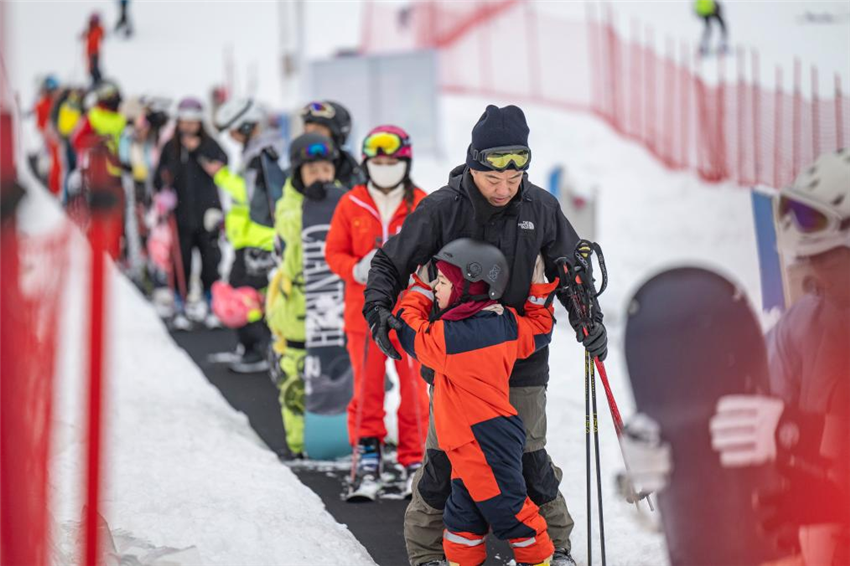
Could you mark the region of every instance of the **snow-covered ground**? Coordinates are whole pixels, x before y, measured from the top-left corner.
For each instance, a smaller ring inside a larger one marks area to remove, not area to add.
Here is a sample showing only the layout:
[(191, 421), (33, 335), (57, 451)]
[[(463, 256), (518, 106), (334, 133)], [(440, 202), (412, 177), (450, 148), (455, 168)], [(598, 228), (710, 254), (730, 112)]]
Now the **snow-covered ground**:
[[(372, 563), (362, 546), (326, 513), (320, 501), (258, 441), (243, 415), (235, 412), (175, 345), (142, 297), (122, 278), (113, 276), (110, 369), (108, 467), (105, 516), (112, 528), (125, 530), (158, 546), (197, 547), (204, 564)], [(721, 270), (747, 290), (753, 304), (759, 303), (758, 272), (748, 192), (730, 185), (706, 185), (689, 173), (669, 173), (638, 145), (618, 138), (607, 126), (592, 117), (526, 105), (534, 157), (531, 180), (543, 185), (553, 165), (565, 165), (581, 187), (597, 186), (599, 202), (598, 240), (604, 249), (612, 282), (602, 301), (610, 336), (609, 375), (624, 417), (633, 412), (622, 345), (626, 307), (633, 292), (652, 273), (675, 264), (694, 263)], [(287, 93), (277, 77), (277, 6), (273, 3), (139, 2), (132, 2), (140, 34), (130, 42), (109, 38), (104, 66), (133, 94), (204, 95), (212, 83), (223, 80), (223, 53), (232, 49), (240, 87), (247, 90), (248, 68), (256, 68), (256, 92), (268, 102), (283, 101)], [(32, 99), (34, 76), (54, 70), (64, 79), (82, 79), (81, 47), (75, 38), (93, 6), (112, 19), (114, 2), (18, 2), (9, 10), (12, 83), (25, 103)], [(549, 451), (566, 476), (561, 487), (575, 518), (574, 555), (581, 563), (585, 558), (583, 356), (566, 324), (560, 325), (552, 348), (549, 396)], [(81, 447), (80, 348), (86, 254), (81, 240), (73, 241), (73, 267), (66, 288), (58, 414), (60, 434), (55, 443), (58, 481), (53, 490), (56, 522), (67, 526), (80, 518), (80, 502), (68, 496), (79, 492)], [(744, 21), (751, 25), (750, 41), (761, 42), (763, 62), (785, 60), (791, 43), (777, 38), (796, 37), (794, 53), (850, 77), (850, 50), (835, 51), (849, 41), (846, 27), (822, 27), (814, 39), (809, 28), (798, 29), (793, 17), (816, 3), (727, 3), (733, 34), (742, 33)], [(601, 399), (600, 416), (608, 557), (613, 565), (656, 565), (666, 563), (663, 538), (641, 527), (631, 507), (615, 498), (612, 479), (622, 464), (608, 412)], [(441, 99), (443, 158), (418, 155), (412, 175), (428, 191), (442, 186), (451, 167), (462, 161), (471, 129), (487, 103), (505, 104), (511, 101), (447, 97)], [(351, 3), (308, 3), (308, 52), (317, 56), (356, 43), (355, 27), (360, 8)], [(623, 16), (652, 17), (660, 28), (699, 33), (698, 22), (686, 11), (686, 3), (616, 3)], [(31, 231), (59, 223), (59, 211), (46, 195), (36, 192), (21, 215)], [(577, 8), (563, 3), (540, 3), (541, 8), (563, 14)], [(764, 24), (765, 10), (779, 15), (774, 28)], [(339, 34), (318, 33), (330, 21)], [(835, 11), (847, 4), (827, 5)]]
[[(327, 563), (374, 564), (368, 553), (345, 526), (338, 524), (326, 511), (322, 502), (266, 447), (250, 427), (247, 417), (231, 408), (184, 351), (176, 346), (148, 302), (115, 268), (109, 269), (109, 373), (105, 420), (107, 435), (105, 488), (102, 513), (112, 530), (125, 538), (139, 539), (157, 547), (196, 548), (201, 565)], [(69, 242), (70, 266), (63, 297), (61, 345), (54, 420), (52, 507), (58, 564), (77, 564), (78, 552), (75, 545), (82, 508), (84, 411), (83, 344), (89, 253), (84, 238), (76, 231)], [(20, 221), (29, 233), (43, 233), (65, 222), (54, 200), (29, 178), (29, 194), (20, 211)]]

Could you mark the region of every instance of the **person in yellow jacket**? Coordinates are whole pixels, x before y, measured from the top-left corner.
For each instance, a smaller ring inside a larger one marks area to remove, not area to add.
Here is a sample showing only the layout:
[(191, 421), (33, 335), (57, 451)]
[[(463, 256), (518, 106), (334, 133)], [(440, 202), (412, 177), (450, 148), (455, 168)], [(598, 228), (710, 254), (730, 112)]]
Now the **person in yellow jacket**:
[(694, 7), (696, 13), (704, 22), (704, 28), (700, 46), (700, 55), (708, 55), (710, 51), (709, 44), (711, 33), (711, 24), (712, 20), (716, 21), (720, 29), (721, 37), (721, 41), (718, 50), (719, 54), (725, 54), (728, 50), (728, 34), (720, 2), (716, 0), (695, 0)]
[[(235, 256), (229, 276), (229, 284), (234, 288), (246, 286), (264, 291), (268, 285), (268, 276), (274, 265), (273, 253), (275, 233), (273, 227), (252, 221), (250, 214), (251, 197), (263, 186), (270, 181), (263, 164), (270, 160), (276, 162), (281, 138), (277, 132), (265, 127), (266, 115), (253, 99), (237, 99), (225, 103), (216, 111), (215, 124), (220, 131), (227, 131), (231, 138), (244, 146), (240, 170), (236, 171), (218, 161), (201, 160), (201, 165), (212, 177), (215, 184), (230, 197), (230, 206), (224, 219), (226, 237), (235, 250)], [(267, 371), (269, 366), (266, 355), (269, 339), (269, 329), (261, 319), (250, 322), (237, 330), (241, 353), (240, 358), (230, 364), (230, 370), (239, 373), (250, 373)]]
[(305, 395), (303, 373), (306, 350), (306, 305), (304, 287), (302, 244), (302, 210), (305, 199), (323, 200), (330, 186), (343, 187), (336, 179), (335, 162), (338, 158), (338, 151), (330, 139), (320, 134), (308, 133), (293, 140), (289, 150), (291, 173), (284, 184), (282, 197), (276, 202), (274, 218), (276, 235), (279, 240), (280, 264), (272, 279), (266, 301), (266, 317), (274, 339), (273, 346), (276, 364), (271, 368), (280, 389), (279, 397), (288, 447), (295, 457), (300, 457), (304, 449), (304, 417)]

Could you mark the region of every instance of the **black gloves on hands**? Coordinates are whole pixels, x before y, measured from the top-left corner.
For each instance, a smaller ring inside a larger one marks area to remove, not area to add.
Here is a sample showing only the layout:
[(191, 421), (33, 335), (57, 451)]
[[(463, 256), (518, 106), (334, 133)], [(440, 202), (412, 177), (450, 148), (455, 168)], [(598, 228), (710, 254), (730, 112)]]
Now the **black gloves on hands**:
[(598, 357), (600, 361), (604, 361), (607, 356), (607, 331), (602, 321), (603, 317), (601, 312), (597, 307), (593, 324), (587, 329), (589, 335), (585, 336), (581, 318), (573, 312), (573, 308), (567, 308), (570, 325), (576, 333), (576, 340), (582, 344), (594, 358)]
[(391, 343), (389, 336), (390, 329), (397, 330), (401, 328), (400, 322), (393, 316), (391, 311), (382, 305), (372, 303), (365, 310), (365, 317), (373, 339), (383, 353), (392, 359), (396, 360), (400, 360), (401, 356)]

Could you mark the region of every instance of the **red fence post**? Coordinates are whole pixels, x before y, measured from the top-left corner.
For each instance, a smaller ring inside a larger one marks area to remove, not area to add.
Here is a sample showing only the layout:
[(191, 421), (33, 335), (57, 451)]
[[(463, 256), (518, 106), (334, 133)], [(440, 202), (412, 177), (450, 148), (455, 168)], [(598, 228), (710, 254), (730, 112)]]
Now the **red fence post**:
[[(473, 33), (479, 33), (479, 45), (481, 65), (480, 69), (482, 80), (482, 90), (489, 95), (493, 92), (492, 69), (492, 63), (489, 26), (478, 26)], [(479, 11), (486, 10), (486, 3), (480, 1), (477, 8)]]
[(537, 95), (538, 99), (544, 98), (542, 94), (541, 81), (540, 54), (538, 37), (539, 37), (535, 8), (531, 1), (525, 4), (525, 14), (527, 39), (528, 63), (530, 71), (530, 76), (533, 93)]
[(773, 180), (773, 187), (778, 189), (780, 186), (780, 175), (782, 128), (782, 124), (781, 120), (783, 115), (782, 108), (783, 97), (782, 84), (782, 69), (777, 65), (775, 73), (774, 116), (774, 131)]
[(689, 130), (691, 114), (691, 97), (693, 88), (693, 77), (690, 64), (692, 53), (687, 43), (683, 41), (680, 46), (682, 62), (682, 66), (680, 70), (681, 98), (682, 105), (681, 134), (681, 158), (680, 167), (687, 167), (690, 165), (689, 136), (690, 132)]
[(812, 109), (812, 137), (813, 159), (817, 159), (821, 152), (820, 141), (820, 114), (818, 88), (818, 74), (817, 67), (813, 65), (811, 69)]
[(836, 132), (837, 146), (839, 149), (844, 148), (843, 127), (843, 98), (839, 74), (835, 73), (835, 114)]
[(728, 161), (728, 148), (726, 132), (726, 62), (724, 58), (721, 58), (717, 68), (718, 75), (717, 80), (717, 109), (715, 149), (716, 149), (715, 174), (714, 180), (718, 182), (725, 179), (729, 178)]
[(656, 135), (657, 125), (655, 117), (656, 89), (654, 39), (653, 29), (647, 25), (646, 31), (645, 62), (644, 74), (646, 83), (645, 92), (645, 99), (646, 107), (644, 120), (645, 128), (644, 142), (654, 154), (656, 150)]
[(760, 184), (764, 181), (761, 178), (761, 104), (760, 67), (759, 52), (753, 48), (752, 55), (752, 104), (753, 126), (753, 161), (754, 183)]
[(792, 165), (791, 178), (796, 177), (800, 164), (801, 125), (801, 111), (802, 99), (800, 90), (801, 76), (801, 64), (799, 59), (795, 59), (794, 64), (793, 108), (792, 113)]
[(736, 142), (737, 146), (736, 150), (737, 158), (737, 182), (743, 185), (744, 143), (744, 128), (745, 110), (744, 103), (745, 98), (744, 62), (743, 49), (740, 45), (736, 51), (737, 85), (736, 100), (737, 120), (737, 138)]
[(674, 55), (672, 38), (668, 36), (666, 42), (666, 50), (664, 66), (664, 80), (665, 84), (664, 101), (665, 106), (663, 130), (664, 140), (662, 161), (669, 167), (674, 167), (674, 161), (672, 156), (674, 139), (673, 128), (675, 101), (675, 76), (673, 73), (673, 63)]

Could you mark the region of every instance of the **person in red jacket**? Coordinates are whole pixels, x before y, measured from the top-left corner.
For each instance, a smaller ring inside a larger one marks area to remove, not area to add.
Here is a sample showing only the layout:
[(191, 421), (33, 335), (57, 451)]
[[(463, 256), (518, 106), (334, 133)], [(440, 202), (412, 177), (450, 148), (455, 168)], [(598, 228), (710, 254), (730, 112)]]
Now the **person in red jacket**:
[[(362, 150), (363, 163), (369, 179), (367, 183), (358, 185), (342, 197), (335, 211), (327, 238), (326, 257), (329, 267), (345, 281), (345, 328), (354, 377), (354, 394), (348, 407), (349, 440), (358, 450), (358, 481), (368, 474), (378, 479), (381, 465), (381, 446), (387, 433), (384, 422), (384, 409), (386, 357), (370, 338), (368, 329), (361, 313), (364, 303), (363, 293), (371, 260), (378, 248), (400, 230), (402, 223), (426, 195), (410, 179), (412, 148), (409, 137), (403, 129), (393, 126), (379, 126), (371, 131), (364, 140)], [(419, 364), (405, 356), (395, 364), (400, 383), (401, 402), (398, 411), (398, 461), (411, 477), (421, 463), (428, 423), (428, 399), (425, 384), (418, 380)]]
[[(414, 281), (398, 304), (398, 310), (388, 323), (396, 330), (404, 350), (435, 371), (432, 393), (434, 424), (440, 448), (446, 452), (452, 467), (451, 493), (445, 505), (443, 547), (448, 563), (469, 566), (481, 565), (486, 559), (485, 537), (491, 528), (496, 538), (509, 541), (518, 565), (547, 565), (555, 550), (537, 506), (529, 499), (522, 471), (522, 456), (525, 439), (524, 424), (509, 400), (509, 377), (515, 362), (548, 345), (553, 327), (553, 310), (549, 298), (558, 283), (546, 283), (542, 273), (535, 274), (522, 317), (513, 307), (503, 307), (497, 302), (507, 286), (509, 271), (507, 260), (497, 247), (467, 237), (447, 243), (432, 260), (438, 271), (433, 290), (414, 274)], [(437, 311), (433, 309), (436, 295)]]
[(89, 19), (89, 24), (82, 36), (86, 46), (86, 60), (93, 86), (98, 84), (101, 81), (102, 75), (100, 67), (100, 58), (101, 44), (104, 37), (104, 31), (100, 21), (100, 16), (97, 12), (93, 12)]
[(53, 195), (58, 195), (61, 189), (62, 171), (62, 164), (60, 156), (60, 139), (50, 119), (60, 92), (58, 80), (53, 76), (49, 75), (44, 79), (40, 92), (40, 96), (33, 109), (35, 115), (37, 128), (43, 138), (45, 150), (50, 160), (50, 166), (47, 173), (46, 184)]

